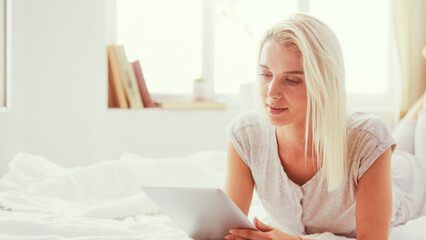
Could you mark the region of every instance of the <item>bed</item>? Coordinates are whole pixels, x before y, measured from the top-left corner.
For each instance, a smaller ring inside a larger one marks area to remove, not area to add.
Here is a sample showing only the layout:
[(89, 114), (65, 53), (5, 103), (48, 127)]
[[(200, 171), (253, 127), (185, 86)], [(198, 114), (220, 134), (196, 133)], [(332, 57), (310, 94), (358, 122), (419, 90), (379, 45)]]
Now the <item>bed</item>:
[[(74, 239), (78, 240), (93, 239), (190, 239), (176, 225), (172, 220), (162, 213), (161, 209), (140, 190), (139, 186), (144, 185), (202, 187), (224, 187), (226, 153), (217, 151), (202, 151), (184, 157), (164, 158), (147, 158), (128, 153), (119, 158), (77, 168), (64, 168), (42, 157), (19, 152), (10, 163), (8, 171), (0, 181), (0, 239)], [(426, 215), (391, 229), (390, 239), (426, 239)], [(255, 216), (268, 222), (259, 200), (255, 194), (249, 216), (250, 220)], [(323, 233), (306, 236), (311, 238), (332, 240), (349, 239), (328, 233)]]

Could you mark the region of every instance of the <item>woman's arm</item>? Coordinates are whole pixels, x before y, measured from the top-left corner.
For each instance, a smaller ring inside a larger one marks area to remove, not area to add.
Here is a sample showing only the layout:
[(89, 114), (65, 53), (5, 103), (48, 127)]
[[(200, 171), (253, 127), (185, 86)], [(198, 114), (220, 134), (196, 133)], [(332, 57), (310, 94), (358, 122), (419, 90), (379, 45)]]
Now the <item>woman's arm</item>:
[(392, 214), (392, 192), (391, 169), (391, 151), (390, 148), (380, 156), (364, 174), (359, 181), (356, 205), (356, 224), (357, 240), (364, 240), (371, 239), (378, 240), (387, 240), (388, 238), (389, 231)]
[(242, 211), (247, 217), (250, 207), (253, 194), (254, 182), (251, 172), (249, 168), (243, 161), (239, 155), (236, 151), (231, 141), (228, 146), (227, 165), (227, 171), (224, 189), (225, 192), (228, 196)]

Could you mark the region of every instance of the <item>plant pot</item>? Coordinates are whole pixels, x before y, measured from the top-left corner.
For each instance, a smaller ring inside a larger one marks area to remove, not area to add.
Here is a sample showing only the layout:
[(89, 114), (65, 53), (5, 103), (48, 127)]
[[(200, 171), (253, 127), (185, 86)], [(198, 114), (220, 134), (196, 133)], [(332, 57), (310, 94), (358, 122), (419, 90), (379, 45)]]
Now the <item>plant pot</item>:
[(202, 82), (194, 81), (193, 86), (193, 90), (194, 100), (197, 101), (205, 101), (210, 100), (210, 89), (211, 91), (210, 84), (207, 82)]

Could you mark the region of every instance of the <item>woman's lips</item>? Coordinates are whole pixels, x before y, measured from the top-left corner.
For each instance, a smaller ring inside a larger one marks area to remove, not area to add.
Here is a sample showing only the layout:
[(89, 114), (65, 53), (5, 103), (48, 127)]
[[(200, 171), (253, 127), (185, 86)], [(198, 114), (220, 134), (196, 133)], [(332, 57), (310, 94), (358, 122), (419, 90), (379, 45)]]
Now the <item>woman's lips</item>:
[(274, 114), (279, 114), (287, 110), (289, 108), (278, 108), (272, 107), (268, 105), (267, 104), (267, 108), (269, 112), (269, 113)]

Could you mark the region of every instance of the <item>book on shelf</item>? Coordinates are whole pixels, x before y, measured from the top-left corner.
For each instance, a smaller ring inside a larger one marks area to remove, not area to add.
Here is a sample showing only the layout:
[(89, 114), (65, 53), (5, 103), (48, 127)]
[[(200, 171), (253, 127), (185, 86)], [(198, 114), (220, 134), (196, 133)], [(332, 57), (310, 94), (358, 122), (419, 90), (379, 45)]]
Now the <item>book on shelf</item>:
[(117, 99), (115, 98), (111, 83), (112, 81), (111, 79), (112, 75), (109, 67), (108, 80), (108, 108), (115, 108), (119, 107), (118, 104)]
[(108, 46), (108, 78), (109, 96), (108, 103), (109, 107), (118, 108), (129, 108), (129, 104), (123, 81), (121, 77), (121, 71), (119, 62), (115, 52), (112, 46)]
[(124, 86), (125, 92), (131, 109), (139, 109), (144, 107), (139, 90), (138, 85), (135, 74), (132, 64), (128, 62), (124, 47), (123, 45), (110, 45), (108, 48), (109, 52), (111, 52), (111, 60), (114, 59), (111, 63), (116, 63), (111, 65), (114, 78), (120, 79)]
[(171, 101), (169, 102), (164, 102), (160, 103), (160, 107), (163, 109), (178, 110), (201, 110), (206, 109), (204, 110), (213, 109), (211, 110), (218, 109), (226, 109), (227, 105), (226, 106), (226, 102), (208, 101), (181, 101), (179, 102)]
[(148, 108), (155, 107), (156, 107), (155, 103), (152, 100), (149, 92), (147, 86), (146, 82), (144, 78), (141, 66), (139, 60), (137, 60), (132, 62), (132, 66), (134, 70), (135, 74), (138, 84), (139, 90), (142, 100), (144, 107)]

